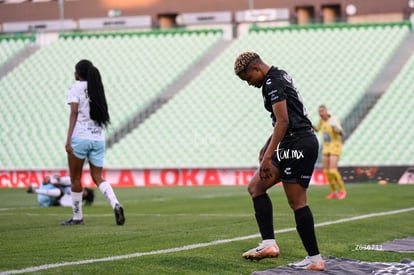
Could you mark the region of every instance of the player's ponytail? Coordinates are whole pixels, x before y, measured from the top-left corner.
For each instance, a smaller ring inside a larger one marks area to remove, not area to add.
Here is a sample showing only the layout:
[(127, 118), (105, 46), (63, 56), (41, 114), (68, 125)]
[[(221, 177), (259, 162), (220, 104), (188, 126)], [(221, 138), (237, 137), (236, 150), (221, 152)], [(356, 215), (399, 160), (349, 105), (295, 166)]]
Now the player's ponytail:
[(100, 73), (98, 69), (92, 65), (89, 67), (87, 80), (88, 84), (88, 91), (90, 107), (90, 117), (95, 121), (97, 121), (100, 126), (106, 127), (110, 123), (110, 119), (108, 111), (108, 108), (105, 95), (103, 83), (102, 82)]
[(107, 127), (110, 122), (110, 119), (105, 95), (104, 88), (99, 70), (88, 60), (80, 60), (76, 66), (76, 70), (81, 77), (87, 81), (88, 93), (90, 108), (90, 117), (95, 121), (102, 127)]

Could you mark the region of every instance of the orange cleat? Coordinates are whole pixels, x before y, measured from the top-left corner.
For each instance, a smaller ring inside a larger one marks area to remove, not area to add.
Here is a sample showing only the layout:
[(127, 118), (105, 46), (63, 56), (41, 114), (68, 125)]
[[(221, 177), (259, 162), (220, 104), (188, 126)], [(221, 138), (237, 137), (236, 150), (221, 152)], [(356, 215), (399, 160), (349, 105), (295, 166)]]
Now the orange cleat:
[(334, 193), (331, 193), (327, 196), (324, 198), (329, 199), (336, 199), (337, 197), (337, 193), (333, 192)]
[(340, 201), (341, 200), (345, 199), (347, 194), (346, 191), (343, 191), (339, 192), (339, 193), (337, 197)]
[(259, 243), (259, 246), (255, 248), (249, 250), (242, 254), (242, 256), (246, 259), (254, 260), (258, 260), (258, 261), (264, 258), (276, 258), (279, 256), (280, 252), (279, 248), (276, 244), (274, 245), (266, 246), (262, 243)]
[(294, 263), (290, 263), (288, 266), (296, 269), (300, 269), (318, 271), (324, 271), (325, 269), (325, 264), (323, 260), (318, 261), (316, 262), (312, 262), (309, 257), (306, 257), (305, 259), (299, 262)]

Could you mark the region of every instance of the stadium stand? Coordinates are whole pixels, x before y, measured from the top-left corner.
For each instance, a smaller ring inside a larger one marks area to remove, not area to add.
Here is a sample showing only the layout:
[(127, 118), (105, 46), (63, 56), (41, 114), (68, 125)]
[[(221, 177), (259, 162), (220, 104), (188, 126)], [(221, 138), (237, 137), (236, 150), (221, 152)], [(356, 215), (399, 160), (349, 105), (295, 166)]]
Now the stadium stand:
[(318, 119), (317, 109), (320, 104), (327, 104), (340, 118), (344, 118), (361, 97), (409, 30), (408, 24), (360, 25), (319, 27), (254, 28), (251, 33), (238, 39), (195, 79), (166, 105), (146, 121), (141, 126), (108, 152), (107, 165), (114, 168), (129, 167), (223, 167), (256, 166), (257, 153), (261, 144), (271, 132), (270, 119), (266, 121), (267, 113), (263, 110), (260, 91), (256, 92), (236, 79), (232, 70), (234, 59), (241, 51), (251, 50), (259, 52), (266, 61), (279, 65), (291, 73), (304, 98), (309, 110), (310, 117), (315, 123)]
[(22, 35), (18, 34), (16, 35), (10, 35), (0, 36), (0, 68), (1, 68), (10, 60), (15, 56), (21, 51), (28, 46), (34, 41), (35, 37), (32, 35)]
[[(6, 152), (7, 156), (2, 156), (0, 166), (6, 168), (57, 168), (66, 166), (66, 158), (62, 144), (65, 139), (69, 109), (65, 107), (66, 89), (74, 82), (73, 78), (74, 64), (83, 57), (92, 60), (100, 70), (106, 87), (108, 102), (112, 118), (112, 125), (108, 132), (114, 131), (127, 117), (131, 116), (169, 85), (189, 66), (204, 54), (206, 50), (221, 38), (221, 32), (213, 30), (183, 32), (177, 31), (156, 31), (144, 33), (90, 34), (62, 34), (60, 39), (40, 49), (17, 68), (5, 76), (0, 82), (0, 96), (6, 99), (2, 102), (5, 125), (14, 125), (1, 132), (1, 151)], [(7, 149), (11, 142), (13, 149)]]
[(344, 148), (344, 153), (341, 160), (342, 165), (399, 165), (412, 164), (413, 160), (414, 146), (413, 142), (414, 132), (411, 122), (414, 121), (414, 102), (410, 91), (414, 90), (414, 84), (412, 80), (414, 77), (414, 53), (408, 61), (398, 76), (385, 93), (365, 118), (361, 122), (359, 126), (346, 142)]
[[(332, 25), (315, 25), (302, 27), (254, 28), (247, 34), (233, 41), (231, 45), (218, 52), (196, 77), (163, 105), (155, 106), (156, 110), (132, 131), (108, 149), (105, 164), (106, 168), (185, 168), (222, 167), (252, 167), (257, 165), (257, 154), (262, 144), (272, 130), (268, 113), (264, 110), (260, 90), (256, 91), (237, 79), (233, 72), (233, 63), (236, 56), (243, 51), (257, 51), (268, 62), (287, 70), (292, 76), (303, 96), (311, 119), (315, 124), (318, 120), (317, 109), (320, 104), (325, 104), (341, 119), (345, 118), (362, 97), (409, 31), (410, 26), (404, 22), (384, 24)], [(207, 55), (214, 44), (221, 40), (221, 32), (212, 30), (178, 31), (156, 31), (144, 33), (96, 33), (92, 34), (76, 33), (62, 34), (58, 40), (42, 48), (0, 80), (0, 90), (3, 125), (14, 125), (2, 128), (0, 132), (1, 146), (0, 167), (7, 169), (42, 168), (53, 169), (66, 167), (66, 157), (63, 146), (67, 128), (68, 110), (65, 106), (66, 88), (74, 81), (71, 76), (74, 65), (80, 58), (89, 58), (100, 68), (106, 88), (112, 122), (108, 134), (113, 135), (138, 113), (145, 108), (202, 57)], [(377, 128), (364, 127), (367, 122), (363, 122), (346, 144), (343, 165), (353, 163), (360, 157), (364, 143), (358, 141), (358, 135), (366, 137), (376, 132)], [(394, 84), (379, 103), (385, 100), (395, 100), (392, 90), (399, 89), (401, 84)], [(386, 163), (392, 163), (400, 156), (388, 154)], [(400, 163), (408, 160), (401, 157)]]

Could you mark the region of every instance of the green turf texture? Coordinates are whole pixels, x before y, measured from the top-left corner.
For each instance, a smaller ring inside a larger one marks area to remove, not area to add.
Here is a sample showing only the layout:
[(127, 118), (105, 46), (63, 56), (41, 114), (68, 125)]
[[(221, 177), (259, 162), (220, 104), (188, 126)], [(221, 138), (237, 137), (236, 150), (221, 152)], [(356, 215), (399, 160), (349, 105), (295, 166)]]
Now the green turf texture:
[[(25, 189), (0, 189), (0, 272), (66, 262), (74, 262), (155, 251), (252, 235), (258, 233), (251, 200), (244, 186), (204, 187), (184, 187), (118, 188), (114, 190), (125, 209), (126, 221), (124, 226), (116, 226), (112, 209), (99, 191), (95, 189), (96, 201), (92, 207), (83, 207), (85, 226), (60, 226), (59, 222), (71, 217), (71, 209), (63, 207), (39, 208), (34, 194), (26, 194)], [(276, 234), (277, 242), (282, 252), (278, 259), (265, 259), (259, 262), (245, 260), (240, 256), (244, 251), (256, 246), (261, 241), (259, 237), (164, 254), (139, 256), (126, 259), (117, 259), (91, 263), (75, 264), (36, 271), (36, 274), (242, 274), (273, 268), (303, 259), (306, 255), (297, 232), (293, 231)], [(414, 259), (414, 253), (402, 253), (360, 250), (362, 247), (414, 235), (414, 210), (403, 213), (369, 218), (315, 228), (322, 255), (369, 261), (398, 262), (405, 258)], [(343, 201), (323, 199), (329, 192), (327, 186), (311, 186), (308, 192), (308, 201), (314, 215), (315, 223), (327, 222), (366, 214), (410, 208), (414, 207), (414, 185), (408, 185), (363, 183), (346, 185), (349, 196)], [(295, 227), (293, 214), (287, 203), (282, 187), (276, 186), (268, 191), (273, 201), (275, 230)]]

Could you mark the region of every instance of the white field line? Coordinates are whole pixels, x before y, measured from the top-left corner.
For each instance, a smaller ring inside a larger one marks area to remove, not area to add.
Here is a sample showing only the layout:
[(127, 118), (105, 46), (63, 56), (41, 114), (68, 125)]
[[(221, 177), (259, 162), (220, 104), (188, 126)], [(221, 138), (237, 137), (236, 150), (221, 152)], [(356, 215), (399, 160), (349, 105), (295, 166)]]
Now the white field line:
[[(73, 266), (101, 262), (112, 261), (145, 256), (166, 254), (171, 253), (190, 250), (194, 249), (222, 244), (256, 238), (260, 237), (260, 234), (252, 234), (254, 235), (249, 235), (230, 239), (218, 240), (210, 242), (194, 244), (174, 248), (150, 251), (148, 252), (139, 252), (130, 254), (93, 259), (77, 261), (56, 263), (54, 264), (47, 264), (38, 266), (28, 267), (23, 269), (4, 271), (0, 273), (0, 275), (18, 274), (22, 273), (33, 272), (67, 266)], [(357, 216), (330, 221), (315, 224), (315, 227), (322, 227), (330, 225), (365, 219), (382, 216), (391, 215), (414, 211), (414, 207), (412, 208), (408, 208), (384, 212), (380, 212)], [(274, 233), (284, 233), (294, 231), (297, 229), (292, 227), (278, 230)]]

